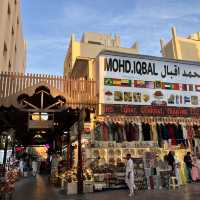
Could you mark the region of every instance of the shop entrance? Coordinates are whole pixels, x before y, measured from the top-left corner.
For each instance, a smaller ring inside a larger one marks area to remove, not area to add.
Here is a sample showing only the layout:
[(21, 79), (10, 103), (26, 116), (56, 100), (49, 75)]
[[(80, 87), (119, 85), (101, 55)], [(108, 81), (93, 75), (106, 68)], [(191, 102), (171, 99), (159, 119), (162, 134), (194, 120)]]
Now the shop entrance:
[(64, 167), (67, 171), (72, 166), (70, 160), (71, 162), (73, 156), (70, 148), (71, 144), (70, 128), (76, 123), (78, 128), (76, 134), (73, 134), (73, 141), (77, 141), (78, 158), (77, 165), (77, 188), (79, 193), (82, 193), (83, 189), (82, 148), (82, 139), (81, 135), (83, 131), (85, 118), (88, 118), (91, 110), (83, 105), (78, 107), (71, 107), (67, 105), (65, 97), (61, 95), (52, 96), (49, 88), (45, 86), (38, 86), (32, 95), (23, 93), (17, 96), (15, 106), (8, 106), (10, 107), (1, 106), (0, 109), (1, 136), (3, 140), (5, 140), (3, 147), (4, 151), (2, 163), (5, 167), (9, 157), (8, 151), (12, 150), (11, 156), (15, 152), (18, 159), (22, 159), (26, 161), (28, 167), (24, 170), (34, 169), (29, 165), (35, 160), (40, 160), (40, 171), (43, 173), (54, 173), (51, 166), (55, 155), (57, 156), (61, 156), (63, 152), (63, 146), (66, 150), (65, 158), (61, 164), (61, 168)]
[[(34, 95), (30, 96), (24, 93), (17, 97), (18, 108), (13, 106), (7, 107), (2, 106), (0, 109), (0, 113), (1, 133), (4, 146), (5, 149), (11, 149), (17, 146), (21, 146), (25, 147), (30, 146), (45, 145), (49, 151), (56, 151), (61, 152), (63, 139), (62, 141), (63, 135), (67, 132), (72, 125), (78, 120), (80, 111), (78, 108), (74, 109), (67, 107), (66, 103), (66, 99), (61, 95), (54, 97), (52, 96), (48, 87), (44, 86), (40, 86), (35, 89)], [(5, 165), (6, 159), (7, 155), (4, 155), (3, 161)]]

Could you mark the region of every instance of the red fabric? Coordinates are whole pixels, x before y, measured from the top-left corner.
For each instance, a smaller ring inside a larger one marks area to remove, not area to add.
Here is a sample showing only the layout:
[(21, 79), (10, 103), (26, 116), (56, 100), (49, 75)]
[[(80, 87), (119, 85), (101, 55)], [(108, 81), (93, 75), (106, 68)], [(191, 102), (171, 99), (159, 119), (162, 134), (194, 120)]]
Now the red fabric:
[(187, 126), (187, 131), (188, 139), (192, 139), (194, 135), (194, 130), (192, 126)]
[(177, 143), (176, 142), (176, 138), (175, 131), (172, 124), (168, 124), (167, 127), (168, 132), (169, 136), (170, 140), (171, 138), (171, 143), (172, 145), (176, 145)]
[(109, 141), (109, 130), (108, 126), (104, 123), (103, 124), (103, 140), (105, 141)]

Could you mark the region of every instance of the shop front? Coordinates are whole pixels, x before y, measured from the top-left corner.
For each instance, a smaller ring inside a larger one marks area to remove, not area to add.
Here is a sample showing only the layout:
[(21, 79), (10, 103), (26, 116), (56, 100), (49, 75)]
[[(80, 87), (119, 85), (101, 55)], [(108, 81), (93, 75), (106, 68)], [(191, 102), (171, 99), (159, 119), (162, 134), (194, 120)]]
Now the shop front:
[[(111, 165), (118, 170), (126, 163), (124, 159), (127, 153), (131, 154), (135, 160), (136, 180), (136, 185), (138, 189), (169, 187), (169, 182), (166, 178), (171, 173), (166, 164), (165, 158), (169, 151), (174, 151), (176, 159), (180, 162), (180, 184), (186, 184), (186, 176), (184, 164), (184, 157), (187, 151), (191, 151), (195, 156), (199, 156), (200, 150), (200, 122), (199, 118), (200, 110), (199, 106), (200, 102), (200, 91), (199, 87), (200, 71), (200, 67), (199, 63), (164, 59), (155, 57), (144, 56), (123, 54), (111, 52), (102, 52), (98, 58), (97, 73), (99, 101), (99, 112), (94, 123), (94, 143), (93, 156), (100, 156), (100, 165), (105, 167), (108, 164), (108, 169), (112, 169)], [(116, 187), (120, 181), (120, 177), (114, 176), (114, 183), (111, 187)]]
[(77, 193), (77, 188), (78, 182), (77, 171), (80, 166), (80, 153), (79, 149), (80, 145), (77, 141), (77, 138), (73, 139), (73, 135), (77, 135), (81, 132), (82, 146), (81, 150), (82, 154), (82, 168), (83, 192), (89, 192), (111, 189), (115, 189), (126, 188), (125, 179), (126, 154), (131, 154), (134, 162), (135, 170), (135, 182), (137, 190), (171, 188), (170, 177), (175, 175), (169, 164), (167, 155), (170, 151), (175, 153), (174, 158), (179, 164), (179, 184), (184, 185), (187, 181), (187, 175), (185, 171), (184, 156), (189, 150), (194, 156), (199, 156), (200, 152), (200, 121), (199, 117), (200, 111), (200, 87), (199, 83), (200, 75), (200, 63), (164, 59), (155, 57), (136, 55), (132, 55), (106, 51), (99, 54), (96, 60), (96, 70), (95, 77), (97, 86), (98, 108), (95, 113), (90, 114), (90, 119), (81, 130), (79, 124), (75, 123), (69, 130), (70, 139), (69, 146), (62, 149), (65, 158), (67, 154), (70, 161), (70, 170), (63, 171), (57, 174), (62, 180), (62, 186), (66, 191), (67, 195)]

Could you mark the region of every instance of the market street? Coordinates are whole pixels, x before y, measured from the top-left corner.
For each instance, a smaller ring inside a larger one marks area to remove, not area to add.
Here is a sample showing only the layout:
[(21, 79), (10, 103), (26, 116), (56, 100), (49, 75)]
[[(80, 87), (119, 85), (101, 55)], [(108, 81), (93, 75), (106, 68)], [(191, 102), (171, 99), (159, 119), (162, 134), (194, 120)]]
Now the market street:
[[(13, 200), (62, 200), (66, 199), (71, 200), (109, 200), (115, 197), (118, 200), (123, 200), (130, 198), (126, 195), (129, 193), (125, 190), (117, 190), (113, 191), (99, 192), (78, 196), (79, 195), (73, 196), (67, 196), (61, 191), (55, 188), (48, 183), (47, 177), (43, 176), (37, 176), (37, 178), (29, 177), (31, 178), (24, 178), (20, 180), (17, 184), (15, 194), (14, 192)], [(143, 200), (149, 199), (156, 200), (172, 200), (176, 199), (187, 200), (199, 200), (200, 192), (200, 184), (191, 184), (181, 188), (173, 191), (173, 190), (150, 191), (141, 192), (137, 193), (136, 198), (134, 199)]]

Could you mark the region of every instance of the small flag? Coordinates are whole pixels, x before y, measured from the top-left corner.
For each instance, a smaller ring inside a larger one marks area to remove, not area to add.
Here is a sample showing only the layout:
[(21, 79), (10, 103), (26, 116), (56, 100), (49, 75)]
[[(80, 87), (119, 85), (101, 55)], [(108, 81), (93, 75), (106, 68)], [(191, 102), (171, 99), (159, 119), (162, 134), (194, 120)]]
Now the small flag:
[(179, 84), (180, 83), (173, 83), (172, 86), (173, 90), (179, 90), (180, 89)]
[(160, 81), (155, 81), (154, 84), (154, 88), (157, 89), (161, 89), (162, 87), (162, 82)]
[(184, 103), (190, 103), (190, 97), (188, 96), (184, 96)]
[(173, 89), (173, 87), (172, 83), (166, 83), (166, 82), (162, 84), (162, 89), (166, 89), (171, 90)]
[(113, 86), (121, 86), (121, 79), (113, 79)]
[(182, 91), (187, 91), (187, 84), (182, 84)]
[(145, 88), (154, 89), (154, 82), (152, 81), (145, 81)]
[(145, 88), (145, 81), (141, 80), (134, 80), (134, 86), (137, 88)]
[(195, 90), (199, 92), (200, 90), (200, 85), (195, 85)]
[(131, 80), (126, 79), (122, 79), (121, 82), (121, 86), (127, 87), (131, 87), (132, 83)]
[(193, 91), (194, 89), (192, 84), (189, 84), (189, 91)]
[(104, 78), (104, 85), (111, 86), (113, 86), (113, 79), (111, 78)]

